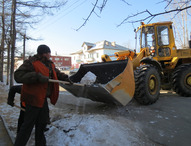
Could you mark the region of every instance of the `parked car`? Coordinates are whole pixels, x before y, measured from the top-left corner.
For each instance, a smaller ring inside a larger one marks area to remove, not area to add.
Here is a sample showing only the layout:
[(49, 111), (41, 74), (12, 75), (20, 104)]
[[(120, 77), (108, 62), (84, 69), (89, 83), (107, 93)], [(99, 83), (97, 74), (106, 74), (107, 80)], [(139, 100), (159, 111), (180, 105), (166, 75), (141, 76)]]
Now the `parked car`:
[(61, 67), (57, 67), (58, 69), (62, 71), (63, 70), (69, 70), (70, 68), (71, 67), (63, 66)]

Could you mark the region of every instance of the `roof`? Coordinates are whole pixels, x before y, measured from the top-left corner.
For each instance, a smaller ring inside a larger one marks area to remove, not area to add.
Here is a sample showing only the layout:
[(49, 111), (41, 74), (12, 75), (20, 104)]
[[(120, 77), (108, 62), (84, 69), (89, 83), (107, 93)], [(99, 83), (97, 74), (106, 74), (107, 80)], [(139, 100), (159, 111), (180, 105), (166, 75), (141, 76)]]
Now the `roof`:
[(129, 49), (120, 45), (116, 44), (116, 42), (110, 42), (106, 40), (102, 40), (104, 41), (97, 42), (96, 41), (95, 46), (88, 50), (90, 51), (98, 49), (104, 49), (102, 48), (106, 49), (121, 50), (127, 50)]
[(75, 52), (69, 54), (71, 55), (78, 54), (79, 54), (83, 52), (83, 50), (81, 49)]
[(82, 44), (82, 48), (84, 45), (90, 46), (94, 46), (95, 44), (87, 42), (85, 42)]
[[(83, 48), (85, 44), (88, 48), (87, 52), (88, 50), (88, 52), (90, 51), (102, 49), (118, 50), (121, 51), (125, 50), (129, 50), (130, 49), (123, 46), (116, 44), (116, 42), (111, 42), (106, 40), (102, 40), (104, 41), (100, 41), (95, 43), (84, 42), (82, 45)], [(76, 54), (82, 53), (83, 51), (83, 49), (79, 50), (77, 52), (71, 53), (71, 55)]]
[(174, 22), (168, 21), (160, 21), (162, 22), (158, 22), (146, 24), (140, 25), (137, 29), (137, 30), (143, 27), (148, 26), (162, 25), (166, 25), (170, 24), (170, 25)]

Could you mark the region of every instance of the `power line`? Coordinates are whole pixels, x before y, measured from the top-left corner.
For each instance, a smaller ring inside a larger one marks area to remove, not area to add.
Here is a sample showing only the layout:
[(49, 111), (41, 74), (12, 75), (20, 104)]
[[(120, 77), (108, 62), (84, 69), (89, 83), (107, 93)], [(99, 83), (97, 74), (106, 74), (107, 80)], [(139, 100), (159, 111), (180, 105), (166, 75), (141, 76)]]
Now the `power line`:
[[(57, 16), (57, 17), (64, 11), (65, 11), (74, 5), (78, 2), (80, 1), (78, 0), (77, 0), (68, 7), (62, 11), (59, 12)], [(43, 23), (48, 24), (45, 22), (49, 22), (50, 21), (48, 20)]]
[[(48, 20), (42, 23), (46, 24), (44, 25), (42, 24), (40, 28), (34, 31), (33, 32), (31, 35), (40, 31), (47, 28), (48, 27), (53, 24), (57, 22), (67, 15), (69, 14), (76, 9), (85, 3), (87, 0), (85, 0), (71, 10), (66, 13), (65, 13), (59, 17), (58, 18), (59, 14), (63, 13), (63, 11), (58, 14), (57, 17), (57, 18), (51, 20), (51, 23), (50, 20)], [(69, 7), (64, 10), (65, 11), (72, 7), (78, 2), (80, 1), (78, 0), (76, 0), (76, 1), (69, 6)], [(48, 22), (50, 23), (45, 23)]]

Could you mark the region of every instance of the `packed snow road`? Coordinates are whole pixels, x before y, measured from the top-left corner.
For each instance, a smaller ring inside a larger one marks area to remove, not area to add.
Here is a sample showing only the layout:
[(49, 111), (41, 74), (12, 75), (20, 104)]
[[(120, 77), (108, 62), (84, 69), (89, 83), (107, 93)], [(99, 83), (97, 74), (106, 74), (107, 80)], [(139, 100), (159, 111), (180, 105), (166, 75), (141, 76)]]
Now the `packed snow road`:
[[(60, 92), (60, 96), (56, 106), (49, 105), (50, 109), (51, 125), (49, 125), (49, 129), (46, 133), (47, 145), (54, 146), (71, 145), (96, 146), (117, 145), (140, 146), (138, 145), (146, 146), (161, 145), (174, 146), (179, 145), (190, 146), (191, 142), (190, 136), (191, 130), (191, 98), (181, 97), (173, 93), (167, 93), (162, 91), (159, 99), (155, 104), (147, 106), (143, 106), (136, 103), (136, 101), (132, 101), (126, 107), (109, 105), (103, 103), (95, 102), (87, 99), (74, 97), (69, 92), (64, 91)], [(0, 114), (7, 123), (6, 123), (14, 138), (16, 135), (17, 117), (18, 119), (19, 109), (10, 106), (6, 104), (7, 92), (6, 87), (0, 86), (1, 91), (0, 98)], [(29, 141), (28, 145), (34, 145), (34, 132)], [(19, 95), (17, 95), (16, 102), (19, 106)]]

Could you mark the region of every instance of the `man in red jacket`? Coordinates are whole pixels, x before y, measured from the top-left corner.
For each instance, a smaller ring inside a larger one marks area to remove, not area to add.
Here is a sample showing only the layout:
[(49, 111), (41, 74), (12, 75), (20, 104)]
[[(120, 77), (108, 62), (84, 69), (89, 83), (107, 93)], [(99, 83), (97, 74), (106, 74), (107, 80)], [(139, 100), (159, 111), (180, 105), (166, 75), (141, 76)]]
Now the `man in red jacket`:
[(27, 60), (16, 70), (14, 74), (15, 80), (19, 83), (23, 83), (23, 87), (21, 93), (21, 99), (26, 105), (26, 110), (24, 119), (24, 123), (22, 125), (18, 134), (14, 145), (17, 146), (25, 146), (27, 142), (30, 137), (33, 127), (35, 126), (35, 145), (38, 146), (45, 146), (46, 144), (46, 140), (44, 134), (44, 130), (47, 122), (48, 112), (48, 107), (47, 98), (50, 98), (50, 102), (54, 105), (56, 104), (58, 98), (59, 92), (59, 84), (57, 83), (52, 83), (48, 82), (48, 79), (60, 80), (69, 81), (68, 75), (62, 73), (57, 69), (56, 69), (54, 64), (50, 59), (50, 54), (51, 52), (49, 47), (45, 45), (40, 45), (37, 50), (37, 54), (31, 57)]

